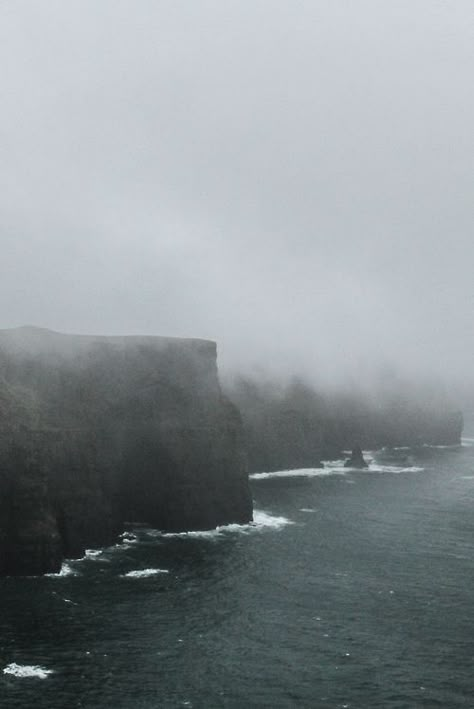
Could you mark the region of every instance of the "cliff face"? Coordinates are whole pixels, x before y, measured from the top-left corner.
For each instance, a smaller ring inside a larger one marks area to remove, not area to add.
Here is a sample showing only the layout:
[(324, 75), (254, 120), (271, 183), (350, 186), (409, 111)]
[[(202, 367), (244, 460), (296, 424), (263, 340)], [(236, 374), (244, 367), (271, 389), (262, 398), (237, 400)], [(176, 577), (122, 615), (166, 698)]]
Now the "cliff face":
[(112, 542), (126, 521), (147, 523), (162, 530), (175, 531), (212, 528), (220, 524), (249, 522), (253, 514), (244, 454), (240, 416), (234, 406), (222, 395), (218, 381), (215, 344), (209, 341), (151, 337), (92, 337), (63, 335), (33, 328), (0, 331), (0, 573), (39, 573), (59, 569), (62, 558), (82, 555), (85, 548)]
[(462, 413), (452, 410), (442, 394), (430, 392), (426, 396), (404, 390), (374, 399), (359, 393), (352, 393), (325, 395), (314, 390), (309, 384), (296, 380), (285, 387), (268, 384), (260, 384), (251, 380), (239, 380), (229, 391), (229, 395), (239, 408), (243, 420), (245, 444), (250, 473), (290, 468), (317, 467), (321, 461), (342, 457), (342, 452), (360, 445), (364, 449), (376, 450), (383, 447), (410, 446), (415, 448), (423, 444), (442, 445), (460, 445), (463, 426)]

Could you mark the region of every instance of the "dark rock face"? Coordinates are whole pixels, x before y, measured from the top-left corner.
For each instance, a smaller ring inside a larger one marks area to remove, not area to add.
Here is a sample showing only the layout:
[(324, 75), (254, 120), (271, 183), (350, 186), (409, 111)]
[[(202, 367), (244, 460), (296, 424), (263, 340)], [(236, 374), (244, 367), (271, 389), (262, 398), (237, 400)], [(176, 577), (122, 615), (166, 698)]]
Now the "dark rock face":
[(308, 383), (298, 379), (283, 386), (275, 382), (265, 383), (242, 378), (229, 386), (229, 395), (241, 411), (250, 473), (304, 467), (313, 468), (320, 465), (319, 461), (342, 458), (342, 451), (359, 446), (367, 450), (376, 450), (386, 447), (408, 446), (416, 449), (424, 444), (443, 445), (460, 445), (463, 426), (462, 414), (454, 411), (442, 391), (412, 392), (409, 386), (401, 387), (396, 383), (387, 393), (383, 392), (375, 399), (360, 392), (319, 392)]
[(10, 445), (2, 450), (2, 470), (1, 483), (2, 491), (0, 507), (1, 520), (0, 525), (0, 569), (4, 574), (41, 574), (46, 572), (59, 570), (62, 559), (61, 539), (48, 492), (48, 483), (43, 466), (34, 448), (26, 443), (22, 445), (18, 439), (11, 441)]
[(361, 469), (368, 468), (368, 465), (363, 456), (363, 454), (360, 445), (353, 446), (352, 452), (350, 458), (345, 461), (344, 467)]
[[(242, 416), (244, 428), (244, 442), (247, 453), (250, 472), (255, 472), (303, 468), (311, 468), (324, 467), (320, 460), (324, 457), (329, 458), (324, 443), (324, 432), (328, 424), (327, 415), (317, 394), (299, 382), (284, 390), (263, 385), (251, 380), (242, 379), (229, 389), (229, 395), (238, 407)], [(338, 452), (337, 445), (331, 452)]]
[(240, 416), (236, 408), (222, 395), (218, 381), (215, 344), (209, 341), (151, 337), (92, 337), (63, 335), (34, 328), (0, 331), (0, 574), (57, 572), (64, 557), (82, 556), (86, 548), (113, 542), (125, 521), (144, 522), (163, 530), (176, 531), (212, 528), (220, 524), (249, 522), (253, 516)]

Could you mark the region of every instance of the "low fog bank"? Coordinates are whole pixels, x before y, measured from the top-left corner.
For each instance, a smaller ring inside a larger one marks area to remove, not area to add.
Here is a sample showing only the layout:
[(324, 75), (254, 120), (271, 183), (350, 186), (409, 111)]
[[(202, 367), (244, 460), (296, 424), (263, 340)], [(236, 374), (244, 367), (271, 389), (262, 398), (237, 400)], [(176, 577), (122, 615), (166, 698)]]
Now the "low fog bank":
[[(321, 466), (321, 461), (341, 458), (344, 450), (359, 446), (371, 450), (404, 446), (419, 449), (426, 445), (459, 445), (463, 420), (456, 397), (439, 382), (425, 376), (410, 380), (390, 368), (380, 369), (372, 379), (347, 375), (342, 381), (272, 374), (270, 367), (252, 376), (242, 374), (218, 378), (215, 343), (203, 340), (154, 337), (101, 337), (63, 334), (39, 328), (24, 327), (11, 330), (0, 330), (0, 380), (4, 418), (9, 419), (8, 411), (19, 411), (17, 418), (34, 430), (52, 426), (58, 430), (82, 430), (85, 426), (101, 439), (107, 432), (107, 426), (118, 416), (119, 439), (136, 450), (137, 422), (148, 431), (159, 421), (159, 427), (151, 435), (157, 446), (164, 431), (198, 426), (199, 430), (222, 425), (234, 427), (233, 442), (239, 442), (241, 458), (247, 460), (250, 472)], [(163, 460), (168, 445), (163, 443)], [(184, 443), (177, 441), (178, 452)]]
[(47, 1), (0, 4), (0, 72), (2, 83), (0, 194), (1, 227), (0, 298), (5, 305), (2, 327), (14, 327), (29, 323), (59, 331), (98, 335), (155, 335), (204, 338), (218, 342), (220, 370), (225, 381), (235, 374), (285, 382), (298, 375), (320, 390), (377, 391), (395, 378), (416, 389), (425, 378), (468, 404), (474, 390), (472, 186), (474, 103), (471, 90), (474, 56), (472, 0), (458, 0), (454, 3), (364, 0), (355, 3), (314, 0), (157, 2), (124, 0)]
[(245, 444), (250, 472), (256, 472), (321, 466), (321, 461), (342, 458), (345, 451), (359, 446), (371, 450), (406, 448), (423, 455), (427, 446), (455, 446), (460, 445), (464, 414), (455, 408), (454, 399), (433, 382), (421, 381), (415, 384), (392, 374), (384, 377), (371, 390), (358, 385), (345, 389), (319, 390), (307, 381), (297, 377), (285, 382), (267, 379), (235, 378), (225, 386), (226, 393), (240, 411), (243, 423)]
[(357, 346), (353, 341), (347, 342), (341, 332), (341, 345), (335, 344), (332, 356), (325, 341), (321, 357), (314, 346), (313, 350), (305, 349), (298, 356), (277, 358), (282, 349), (276, 345), (275, 352), (268, 351), (266, 358), (238, 362), (231, 358), (231, 367), (221, 354), (221, 349), (218, 344), (218, 359), (220, 378), (224, 388), (232, 397), (239, 398), (241, 392), (250, 390), (259, 391), (261, 396), (284, 399), (290, 391), (303, 390), (311, 397), (316, 396), (329, 405), (346, 403), (350, 406), (360, 404), (374, 410), (405, 404), (412, 407), (419, 407), (428, 412), (436, 413), (461, 410), (467, 418), (474, 418), (474, 377), (467, 367), (447, 366), (436, 359), (436, 347), (432, 350), (431, 359), (427, 360), (424, 367), (415, 360), (409, 361), (405, 354), (398, 358), (395, 351), (391, 357), (378, 358), (373, 352), (364, 353), (359, 349), (358, 356), (350, 352), (350, 344)]
[(403, 376), (394, 369), (380, 368), (373, 378), (356, 377), (355, 373), (351, 376), (347, 374), (339, 379), (325, 380), (317, 377), (294, 375), (279, 376), (263, 372), (248, 374), (235, 372), (221, 377), (222, 387), (235, 400), (250, 393), (256, 398), (282, 400), (289, 398), (299, 401), (307, 397), (314, 402), (318, 400), (322, 406), (329, 409), (333, 406), (348, 407), (362, 405), (371, 409), (415, 407), (434, 413), (452, 411), (466, 407), (468, 411), (474, 409), (471, 391), (448, 384), (439, 379), (427, 376), (421, 377)]
[(162, 333), (150, 335), (114, 335), (75, 333), (68, 334), (32, 325), (9, 329), (0, 329), (0, 345), (2, 351), (9, 352), (19, 361), (31, 358), (42, 359), (46, 365), (60, 367), (68, 360), (80, 367), (84, 361), (88, 363), (91, 353), (124, 350), (131, 345), (144, 349), (195, 352), (197, 357), (204, 353), (215, 360), (217, 343), (217, 367), (222, 389), (240, 405), (251, 391), (256, 403), (258, 397), (270, 401), (293, 399), (296, 407), (305, 399), (318, 400), (323, 408), (364, 406), (372, 410), (405, 406), (418, 407), (433, 414), (462, 409), (468, 417), (474, 409), (474, 388), (468, 377), (436, 373), (433, 361), (424, 370), (405, 362), (377, 360), (373, 354), (359, 357), (344, 351), (349, 345), (343, 341), (340, 347), (335, 346), (332, 358), (328, 346), (328, 338), (323, 344), (320, 357), (316, 345), (297, 352), (298, 342), (291, 342), (291, 338), (279, 339), (271, 350), (270, 336), (266, 348), (258, 351), (258, 338), (252, 338), (241, 342), (237, 351), (230, 350), (218, 342), (206, 338), (170, 337)]

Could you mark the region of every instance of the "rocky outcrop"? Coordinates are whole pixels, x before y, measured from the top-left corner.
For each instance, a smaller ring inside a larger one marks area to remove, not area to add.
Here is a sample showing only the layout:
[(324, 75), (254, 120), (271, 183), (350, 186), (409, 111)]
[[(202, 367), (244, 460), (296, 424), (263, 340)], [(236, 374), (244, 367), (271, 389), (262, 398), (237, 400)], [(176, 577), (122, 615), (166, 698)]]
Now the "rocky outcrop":
[(368, 468), (368, 464), (364, 459), (361, 447), (357, 445), (353, 447), (350, 458), (347, 459), (344, 464), (344, 467), (348, 468), (363, 469)]
[(59, 570), (62, 558), (81, 556), (86, 548), (111, 543), (126, 522), (141, 522), (168, 531), (208, 529), (221, 524), (249, 522), (253, 514), (242, 435), (239, 411), (222, 394), (218, 380), (215, 342), (154, 337), (102, 337), (70, 336), (34, 328), (0, 331), (0, 574), (35, 573)]

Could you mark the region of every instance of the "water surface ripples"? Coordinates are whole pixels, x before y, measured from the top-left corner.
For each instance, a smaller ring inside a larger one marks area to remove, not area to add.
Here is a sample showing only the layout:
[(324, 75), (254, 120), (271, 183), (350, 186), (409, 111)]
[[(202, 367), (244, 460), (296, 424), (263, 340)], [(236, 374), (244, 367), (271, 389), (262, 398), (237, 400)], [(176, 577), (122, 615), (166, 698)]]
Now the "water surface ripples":
[(405, 471), (334, 471), (256, 477), (252, 482), (256, 506), (261, 512), (255, 525), (233, 526), (203, 535), (162, 535), (154, 530), (140, 529), (122, 539), (117, 547), (89, 552), (83, 560), (70, 561), (60, 576), (0, 580), (0, 681), (1, 705), (10, 708), (60, 709), (78, 707), (90, 709), (150, 709), (179, 707), (240, 709), (250, 707), (343, 709), (438, 707), (449, 709), (473, 706), (474, 616), (472, 598), (474, 579), (474, 446), (426, 451)]

